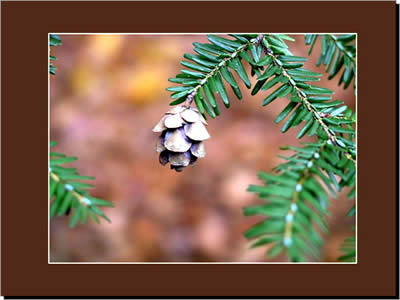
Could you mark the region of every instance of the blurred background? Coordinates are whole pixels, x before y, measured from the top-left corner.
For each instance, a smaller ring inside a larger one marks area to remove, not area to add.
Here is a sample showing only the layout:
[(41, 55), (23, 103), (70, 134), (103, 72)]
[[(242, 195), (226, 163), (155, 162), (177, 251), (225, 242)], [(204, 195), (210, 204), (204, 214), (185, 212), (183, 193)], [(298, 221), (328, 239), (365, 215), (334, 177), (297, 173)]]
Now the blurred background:
[[(57, 75), (50, 77), (50, 139), (60, 143), (53, 150), (80, 158), (69, 166), (77, 167), (82, 175), (96, 176), (92, 195), (114, 202), (115, 207), (105, 209), (106, 215), (112, 220), (111, 224), (104, 221), (99, 225), (90, 221), (73, 229), (68, 228), (68, 217), (57, 217), (50, 222), (50, 262), (240, 262), (269, 261), (264, 255), (269, 246), (249, 250), (249, 242), (243, 236), (243, 232), (261, 219), (256, 217), (243, 217), (242, 207), (260, 202), (256, 195), (245, 192), (248, 185), (261, 183), (257, 178), (257, 171), (269, 171), (281, 161), (276, 154), (283, 154), (279, 147), (288, 144), (296, 146), (300, 143), (296, 136), (300, 128), (295, 128), (284, 134), (279, 131), (283, 124), (276, 125), (273, 121), (289, 100), (279, 99), (266, 107), (260, 106), (267, 93), (262, 91), (253, 97), (241, 81), (237, 79), (243, 94), (243, 101), (237, 101), (231, 90), (227, 88), (232, 104), (228, 111), (221, 103), (221, 117), (209, 120), (208, 130), (212, 137), (206, 143), (207, 156), (181, 173), (177, 173), (159, 164), (154, 147), (157, 136), (151, 129), (169, 108), (170, 98), (166, 88), (175, 85), (166, 80), (179, 72), (184, 53), (193, 53), (192, 42), (206, 42), (206, 35), (60, 35), (63, 45), (51, 48), (51, 53), (56, 56)], [(332, 202), (331, 215), (328, 219), (330, 231), (322, 251), (321, 261), (335, 261), (340, 254), (339, 248), (345, 237), (350, 235), (354, 219), (345, 216), (354, 202), (347, 199), (345, 190)], [(355, 109), (355, 98), (352, 86), (345, 90), (337, 85), (339, 77), (329, 81), (324, 74), (318, 85), (335, 90), (334, 99), (343, 100), (350, 108)], [(293, 54), (307, 57), (308, 46), (304, 45), (304, 35), (292, 35), (297, 42), (287, 42)], [(305, 67), (313, 71), (324, 73), (324, 68), (315, 66), (320, 50), (319, 39)], [(278, 256), (272, 261), (285, 261), (285, 256)], [(314, 140), (307, 137), (302, 142)]]

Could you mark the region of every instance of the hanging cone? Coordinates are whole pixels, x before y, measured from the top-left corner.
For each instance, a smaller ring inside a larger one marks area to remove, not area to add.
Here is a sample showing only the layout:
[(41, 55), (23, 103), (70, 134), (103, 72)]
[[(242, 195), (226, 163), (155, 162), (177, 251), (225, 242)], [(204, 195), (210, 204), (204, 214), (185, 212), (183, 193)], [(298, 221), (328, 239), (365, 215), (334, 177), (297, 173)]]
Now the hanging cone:
[(171, 165), (171, 169), (180, 172), (189, 165), (193, 165), (198, 159), (204, 157), (206, 154), (203, 141), (210, 138), (210, 136), (205, 126), (207, 123), (203, 117), (196, 108), (188, 108), (184, 106), (177, 106), (168, 111), (152, 130), (155, 132), (159, 132), (161, 133), (156, 144), (156, 150), (159, 154), (159, 160), (162, 165), (166, 165), (169, 161)]

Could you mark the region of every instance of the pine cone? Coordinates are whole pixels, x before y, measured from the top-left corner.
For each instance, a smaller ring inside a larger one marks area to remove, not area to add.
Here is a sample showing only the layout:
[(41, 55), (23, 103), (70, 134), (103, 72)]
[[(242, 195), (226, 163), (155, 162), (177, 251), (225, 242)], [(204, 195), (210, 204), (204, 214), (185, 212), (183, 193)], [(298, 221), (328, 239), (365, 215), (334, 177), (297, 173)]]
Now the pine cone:
[(156, 144), (156, 151), (160, 153), (159, 158), (160, 163), (164, 166), (169, 162), (171, 164), (171, 168), (180, 173), (186, 166), (194, 164), (198, 158), (204, 157), (206, 153), (203, 141), (211, 137), (210, 136), (205, 126), (207, 123), (203, 117), (196, 108), (188, 108), (184, 106), (177, 106), (167, 112), (164, 116), (153, 129), (153, 132), (162, 132)]

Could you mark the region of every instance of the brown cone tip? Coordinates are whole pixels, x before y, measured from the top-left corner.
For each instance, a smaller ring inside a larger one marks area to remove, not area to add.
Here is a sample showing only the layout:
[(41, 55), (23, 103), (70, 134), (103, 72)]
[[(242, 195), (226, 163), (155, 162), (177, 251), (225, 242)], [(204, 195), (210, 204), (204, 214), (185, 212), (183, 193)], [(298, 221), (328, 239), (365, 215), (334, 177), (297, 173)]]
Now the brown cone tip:
[(177, 172), (182, 172), (183, 171), (185, 167), (183, 166), (176, 166), (172, 165), (169, 167)]
[(169, 156), (169, 161), (171, 165), (177, 166), (181, 166), (185, 167), (189, 165), (190, 159), (190, 155), (189, 158), (184, 154), (186, 153), (171, 153), (170, 151)]

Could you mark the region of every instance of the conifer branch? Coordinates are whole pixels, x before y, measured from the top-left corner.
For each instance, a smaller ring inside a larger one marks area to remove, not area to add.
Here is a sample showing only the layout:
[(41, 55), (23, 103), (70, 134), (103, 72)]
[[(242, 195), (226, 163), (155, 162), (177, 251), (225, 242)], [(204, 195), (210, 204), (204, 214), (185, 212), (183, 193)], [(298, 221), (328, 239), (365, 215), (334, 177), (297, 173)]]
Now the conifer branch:
[[(206, 117), (205, 112), (214, 119), (220, 113), (214, 93), (220, 95), (223, 101), (224, 105), (228, 108), (230, 104), (223, 80), (229, 84), (238, 98), (241, 99), (242, 95), (236, 81), (233, 76), (230, 69), (234, 70), (245, 83), (248, 88), (252, 86), (241, 62), (242, 57), (249, 57), (246, 51), (254, 45), (256, 39), (250, 40), (254, 35), (245, 36), (237, 35), (233, 35), (237, 40), (231, 40), (210, 34), (208, 38), (211, 44), (193, 43), (195, 51), (198, 55), (189, 54), (185, 54), (184, 58), (189, 59), (181, 62), (181, 64), (189, 69), (184, 69), (174, 78), (170, 78), (169, 81), (175, 83), (182, 84), (182, 86), (166, 88), (173, 93), (170, 98), (175, 99), (170, 105), (176, 105), (185, 102), (184, 106), (189, 107), (194, 100), (201, 114)], [(203, 93), (207, 98), (203, 97)]]
[[(331, 34), (328, 34), (327, 37), (334, 42), (336, 48), (344, 52), (342, 53), (349, 58), (352, 62), (355, 69), (356, 60), (351, 51), (346, 49), (343, 43), (339, 41), (339, 39), (335, 36)], [(355, 35), (351, 34), (350, 35), (346, 35), (346, 37), (350, 37), (351, 39), (355, 38)]]
[[(334, 145), (338, 146), (342, 148), (346, 151), (347, 158), (354, 162), (356, 161), (352, 156), (356, 154), (350, 150), (343, 142), (337, 139), (335, 133), (325, 121), (324, 118), (332, 116), (331, 114), (322, 112), (316, 109), (316, 108), (308, 99), (307, 95), (296, 83), (296, 81), (290, 73), (290, 69), (285, 68), (281, 62), (277, 59), (278, 55), (275, 55), (272, 49), (268, 47), (268, 44), (265, 40), (265, 35), (260, 35), (256, 38), (262, 46), (266, 55), (267, 55), (271, 58), (274, 65), (281, 70), (281, 74), (288, 79), (288, 84), (293, 87), (294, 90), (297, 97), (301, 99), (301, 102), (304, 106), (312, 115), (316, 122), (318, 122), (328, 137), (329, 141)], [(268, 102), (264, 102), (263, 105), (268, 104)]]
[[(218, 73), (221, 69), (222, 68), (226, 67), (227, 63), (229, 62), (237, 56), (241, 51), (246, 51), (249, 46), (249, 44), (242, 44), (236, 49), (234, 51), (230, 56), (225, 58), (212, 69), (211, 70), (199, 84), (195, 86), (186, 99), (186, 103), (185, 105), (186, 107), (190, 107), (199, 89), (209, 82), (210, 79), (213, 75)], [(253, 45), (255, 42), (254, 40)]]
[(320, 143), (307, 143), (302, 148), (287, 146), (281, 149), (296, 151), (291, 157), (279, 156), (289, 161), (277, 166), (274, 170), (277, 174), (260, 173), (259, 178), (266, 181), (264, 186), (250, 186), (248, 191), (257, 193), (261, 199), (267, 203), (266, 205), (258, 205), (246, 207), (244, 211), (245, 215), (261, 214), (269, 217), (260, 223), (255, 225), (246, 232), (245, 236), (250, 239), (258, 238), (252, 247), (260, 246), (270, 243), (275, 244), (267, 254), (271, 256), (271, 250), (275, 256), (286, 249), (291, 261), (305, 261), (307, 254), (311, 254), (314, 258), (318, 259), (320, 246), (323, 238), (315, 230), (313, 224), (317, 224), (321, 232), (328, 233), (327, 225), (324, 219), (328, 214), (329, 198), (327, 191), (336, 199), (336, 191), (341, 191), (341, 184), (336, 181), (335, 175), (344, 177), (354, 166), (344, 157), (336, 159), (332, 157), (340, 154), (336, 152), (336, 148), (328, 144), (326, 140)]
[(320, 150), (315, 151), (313, 155), (308, 161), (304, 170), (299, 179), (297, 184), (296, 184), (291, 203), (290, 208), (285, 218), (286, 223), (284, 233), (284, 238), (283, 242), (286, 247), (290, 246), (292, 242), (293, 230), (293, 220), (295, 215), (298, 208), (297, 203), (299, 199), (299, 195), (303, 187), (304, 182), (312, 175), (310, 168), (314, 165), (314, 161), (320, 157), (320, 153), (326, 144), (324, 142), (319, 149)]
[[(245, 215), (262, 215), (268, 217), (245, 232), (245, 237), (258, 240), (251, 247), (273, 244), (267, 254), (272, 257), (286, 250), (288, 256), (291, 261), (305, 261), (309, 255), (318, 260), (322, 238), (315, 225), (324, 233), (328, 231), (325, 216), (329, 215), (327, 209), (329, 202), (328, 190), (333, 198), (345, 186), (350, 188), (349, 198), (355, 197), (356, 156), (355, 133), (356, 115), (340, 100), (331, 101), (332, 91), (308, 83), (314, 81), (318, 81), (321, 74), (304, 69), (305, 58), (294, 56), (289, 50), (284, 40), (293, 41), (290, 36), (273, 34), (259, 35), (231, 35), (235, 40), (212, 36), (207, 36), (211, 44), (202, 44), (194, 43), (194, 49), (199, 55), (185, 54), (184, 57), (198, 64), (182, 61), (182, 65), (196, 71), (184, 70), (169, 81), (184, 85), (166, 89), (173, 92), (172, 98), (179, 98), (169, 104), (174, 105), (185, 102), (186, 110), (194, 100), (199, 111), (206, 117), (206, 113), (213, 118), (220, 113), (215, 95), (219, 94), (225, 106), (229, 108), (230, 103), (222, 77), (240, 101), (241, 93), (231, 71), (235, 71), (248, 89), (251, 85), (241, 61), (249, 62), (252, 76), (257, 76), (257, 81), (250, 94), (255, 95), (261, 90), (266, 91), (280, 83), (279, 87), (267, 95), (262, 104), (267, 105), (276, 99), (290, 97), (288, 104), (275, 119), (276, 124), (287, 118), (281, 130), (283, 132), (306, 122), (296, 137), (301, 138), (306, 134), (319, 137), (317, 143), (303, 143), (304, 147), (286, 146), (282, 150), (291, 150), (295, 152), (292, 156), (282, 157), (288, 161), (273, 168), (274, 174), (260, 172), (259, 177), (266, 182), (263, 186), (250, 185), (248, 191), (257, 193), (267, 204), (246, 207), (244, 211)], [(177, 126), (183, 126), (182, 136), (192, 134), (191, 121), (184, 116), (173, 116), (168, 112), (155, 128), (159, 131), (169, 131)], [(160, 137), (161, 145), (172, 144), (179, 141), (179, 146), (185, 150), (189, 144), (182, 139), (173, 140), (166, 135)], [(325, 60), (329, 65), (333, 50), (344, 42), (344, 38), (338, 39), (329, 43), (329, 59)], [(352, 69), (347, 68), (346, 84)], [(166, 161), (159, 159), (162, 164)]]
[[(73, 197), (74, 197), (83, 205), (87, 207), (91, 204), (91, 201), (83, 196), (84, 195), (79, 194), (77, 191), (73, 190), (73, 187), (67, 183), (63, 182), (59, 177), (60, 176), (56, 175), (53, 171), (50, 171), (50, 175), (52, 179), (57, 183), (55, 184), (64, 184), (65, 189), (70, 191)], [(90, 179), (94, 179), (92, 176)]]
[[(328, 79), (333, 79), (343, 68), (344, 70), (337, 85), (344, 83), (344, 90), (349, 86), (356, 74), (356, 48), (355, 44), (356, 34), (348, 34), (336, 36), (331, 34), (325, 34), (321, 35), (315, 34), (308, 34), (304, 36), (306, 45), (310, 45), (309, 54), (311, 54), (316, 41), (320, 35), (321, 37), (321, 53), (317, 63), (317, 67), (322, 64), (326, 66), (325, 71), (330, 73)], [(354, 80), (354, 88), (356, 83)]]
[[(220, 95), (225, 106), (229, 108), (230, 104), (222, 78), (231, 86), (237, 97), (241, 100), (241, 94), (236, 82), (229, 69), (235, 70), (249, 89), (251, 85), (240, 59), (243, 59), (249, 63), (252, 69), (252, 74), (258, 75), (258, 81), (252, 91), (252, 95), (256, 94), (260, 89), (267, 90), (281, 81), (282, 85), (268, 96), (263, 102), (264, 106), (278, 98), (285, 97), (292, 93), (291, 102), (278, 117), (276, 122), (282, 121), (291, 111), (295, 111), (281, 130), (284, 132), (305, 120), (307, 123), (299, 133), (299, 138), (308, 132), (319, 135), (320, 137), (329, 139), (334, 145), (344, 149), (348, 158), (354, 162), (356, 153), (352, 144), (343, 137), (343, 133), (354, 134), (354, 129), (348, 126), (344, 129), (341, 124), (355, 124), (355, 120), (338, 119), (343, 117), (343, 113), (348, 111), (346, 106), (338, 106), (344, 102), (339, 101), (325, 102), (331, 99), (329, 95), (334, 94), (330, 90), (310, 85), (304, 82), (311, 81), (317, 81), (320, 74), (301, 68), (305, 59), (291, 54), (283, 40), (292, 39), (284, 35), (233, 35), (237, 40), (231, 40), (212, 35), (208, 37), (212, 44), (204, 44), (194, 43), (195, 50), (199, 55), (184, 54), (184, 57), (194, 61), (198, 65), (184, 61), (181, 64), (196, 71), (184, 70), (174, 78), (168, 80), (185, 86), (167, 88), (167, 90), (175, 92), (170, 96), (177, 99), (170, 104), (175, 105), (185, 101), (188, 108), (194, 99), (200, 112), (205, 116), (205, 111), (213, 118), (220, 113), (214, 93)], [(321, 137), (318, 127), (322, 128), (323, 133), (326, 137)], [(206, 98), (200, 93), (202, 86)], [(261, 73), (265, 65), (266, 71)], [(246, 51), (250, 50), (252, 57)], [(340, 132), (340, 138), (335, 134)], [(265, 56), (260, 53), (264, 50)]]
[[(89, 184), (81, 182), (83, 180), (93, 180), (96, 178), (89, 176), (83, 176), (79, 174), (75, 168), (67, 168), (62, 165), (77, 160), (75, 157), (68, 157), (61, 153), (54, 152), (50, 152), (50, 162), (49, 177), (50, 181), (49, 198), (51, 202), (50, 209), (50, 218), (57, 216), (68, 215), (72, 209), (73, 213), (69, 224), (71, 228), (75, 226), (80, 219), (82, 225), (86, 222), (88, 214), (96, 223), (100, 223), (97, 215), (110, 222), (106, 215), (97, 206), (107, 206), (112, 207), (113, 203), (97, 198), (93, 197), (88, 193), (87, 189), (94, 187)], [(49, 146), (55, 146), (56, 142), (52, 142)]]

